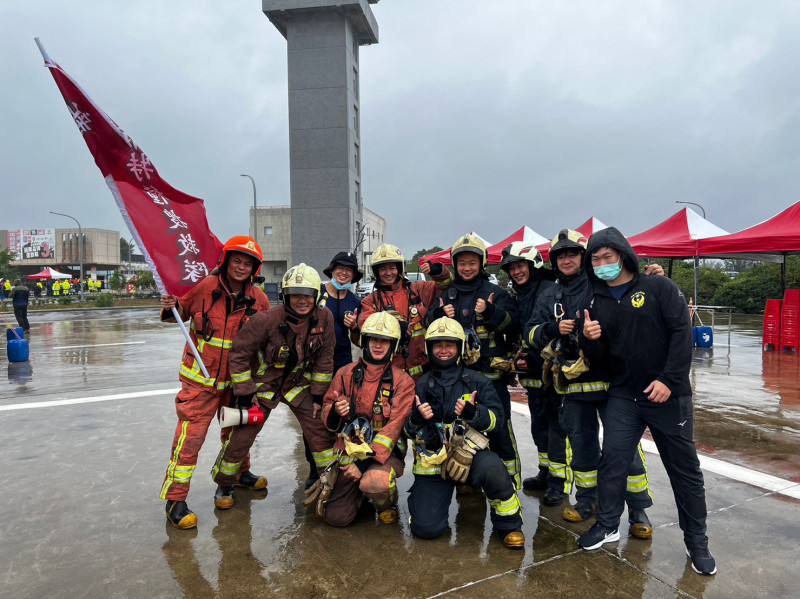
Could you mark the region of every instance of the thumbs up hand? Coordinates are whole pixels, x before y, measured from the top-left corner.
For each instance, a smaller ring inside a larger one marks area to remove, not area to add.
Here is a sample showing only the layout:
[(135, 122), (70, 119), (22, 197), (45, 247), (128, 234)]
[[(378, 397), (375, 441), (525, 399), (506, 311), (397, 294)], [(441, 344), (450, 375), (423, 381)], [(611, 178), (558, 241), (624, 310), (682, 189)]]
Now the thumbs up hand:
[(476, 410), (475, 403), (477, 391), (473, 391), (468, 400), (465, 400), (463, 396), (456, 401), (455, 412), (456, 416), (459, 416), (468, 421), (474, 418)]
[(350, 411), (350, 406), (349, 402), (346, 397), (342, 396), (338, 391), (334, 391), (334, 408), (336, 412), (340, 417), (345, 418), (349, 415)]
[(433, 418), (433, 409), (427, 401), (423, 403), (419, 401), (419, 395), (414, 395), (414, 408), (411, 412), (411, 421), (418, 426), (424, 426), (427, 421)]
[(445, 305), (441, 297), (439, 305), (443, 310), (446, 316), (450, 318), (455, 318), (455, 309), (453, 305), (449, 304)]
[(595, 320), (591, 320), (588, 310), (584, 310), (584, 321), (583, 332), (586, 339), (594, 341), (601, 337), (602, 330), (599, 322)]
[(475, 310), (477, 314), (482, 315), (486, 319), (490, 319), (494, 313), (495, 307), (493, 303), (494, 297), (494, 293), (491, 293), (486, 300), (479, 298), (476, 303)]

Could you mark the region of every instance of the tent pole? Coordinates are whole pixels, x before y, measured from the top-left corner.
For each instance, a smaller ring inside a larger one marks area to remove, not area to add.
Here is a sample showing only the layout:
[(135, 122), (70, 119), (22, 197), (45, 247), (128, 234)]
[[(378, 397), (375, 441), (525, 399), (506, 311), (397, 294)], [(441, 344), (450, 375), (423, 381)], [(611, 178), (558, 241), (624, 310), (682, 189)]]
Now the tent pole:
[(694, 304), (699, 305), (698, 291), (699, 287), (699, 259), (698, 255), (694, 255), (694, 268), (695, 271), (694, 276)]
[(787, 284), (787, 253), (783, 251), (783, 258), (781, 264), (781, 298), (785, 295)]
[(668, 263), (668, 272), (667, 274), (668, 278), (672, 279), (674, 259), (673, 258), (669, 258)]

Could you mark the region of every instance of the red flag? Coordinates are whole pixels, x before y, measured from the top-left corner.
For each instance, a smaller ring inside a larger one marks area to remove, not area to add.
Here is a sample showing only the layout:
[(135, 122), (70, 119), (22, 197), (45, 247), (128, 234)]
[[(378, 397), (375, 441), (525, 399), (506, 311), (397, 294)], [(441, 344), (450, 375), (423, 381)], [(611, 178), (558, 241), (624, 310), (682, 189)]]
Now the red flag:
[(133, 141), (80, 87), (46, 52), (37, 37), (36, 42), (77, 126), (105, 179), (128, 227), (153, 272), (160, 293), (180, 296), (205, 277), (216, 264), (221, 254), (222, 244), (209, 228), (203, 200), (176, 190), (163, 180), (147, 156)]

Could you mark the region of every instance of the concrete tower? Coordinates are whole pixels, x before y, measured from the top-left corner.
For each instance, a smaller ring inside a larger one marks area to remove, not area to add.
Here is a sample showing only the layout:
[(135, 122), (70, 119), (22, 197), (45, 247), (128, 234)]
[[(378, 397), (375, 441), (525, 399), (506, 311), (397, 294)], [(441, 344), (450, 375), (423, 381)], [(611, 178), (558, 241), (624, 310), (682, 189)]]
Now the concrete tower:
[(378, 27), (370, 6), (379, 0), (262, 0), (262, 10), (287, 41), (289, 113), (292, 263), (306, 262), (321, 272), (337, 251), (355, 251), (363, 223), (360, 161), (359, 46), (378, 42)]

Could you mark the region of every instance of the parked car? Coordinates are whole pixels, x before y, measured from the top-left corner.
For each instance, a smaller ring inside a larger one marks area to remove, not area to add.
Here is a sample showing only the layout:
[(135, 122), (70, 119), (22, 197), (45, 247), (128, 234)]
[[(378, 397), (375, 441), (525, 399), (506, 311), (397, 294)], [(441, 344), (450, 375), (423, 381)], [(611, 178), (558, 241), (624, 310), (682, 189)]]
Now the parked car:
[(365, 298), (373, 292), (374, 288), (374, 281), (363, 281), (358, 284), (356, 291), (356, 295), (361, 299)]

